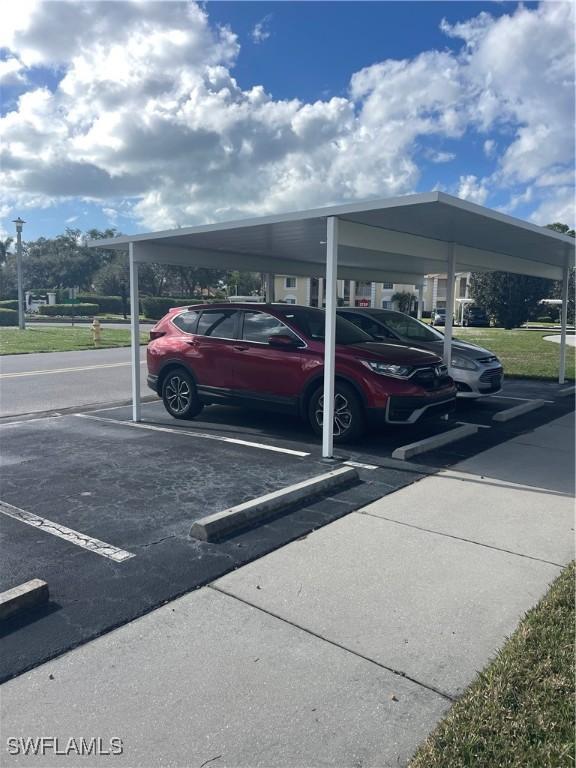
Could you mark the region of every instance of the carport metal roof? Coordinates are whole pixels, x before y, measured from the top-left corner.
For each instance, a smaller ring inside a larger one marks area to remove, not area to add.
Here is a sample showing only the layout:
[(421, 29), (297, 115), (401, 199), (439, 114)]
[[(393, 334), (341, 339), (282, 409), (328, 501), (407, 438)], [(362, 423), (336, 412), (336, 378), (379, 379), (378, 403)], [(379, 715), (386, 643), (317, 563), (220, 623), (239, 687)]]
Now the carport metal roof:
[[(447, 272), (447, 306), (452, 306), (454, 298), (454, 276), (456, 271), (504, 271), (564, 281), (560, 381), (564, 381), (568, 270), (574, 263), (574, 239), (561, 234), (434, 190), (426, 193), (229, 222), (93, 241), (90, 246), (130, 251), (131, 295), (134, 307), (138, 296), (137, 263), (151, 263), (233, 269), (294, 275), (326, 277), (326, 333), (325, 356), (325, 406), (323, 454), (332, 456), (332, 412), (334, 379), (336, 278), (373, 281), (389, 280), (420, 285), (426, 273)], [(140, 420), (138, 314), (133, 317), (133, 419)], [(452, 317), (449, 312), (445, 329), (445, 359), (451, 360)]]
[(338, 278), (377, 280), (398, 276), (397, 282), (421, 282), (424, 274), (445, 271), (449, 243), (455, 246), (457, 271), (481, 271), (500, 270), (561, 280), (565, 258), (573, 257), (575, 240), (564, 235), (436, 191), (427, 193), (263, 217), (100, 240), (90, 244), (126, 250), (130, 242), (139, 245), (135, 253), (136, 261), (282, 273), (307, 276), (324, 276), (326, 261), (326, 220), (333, 216), (339, 218)]

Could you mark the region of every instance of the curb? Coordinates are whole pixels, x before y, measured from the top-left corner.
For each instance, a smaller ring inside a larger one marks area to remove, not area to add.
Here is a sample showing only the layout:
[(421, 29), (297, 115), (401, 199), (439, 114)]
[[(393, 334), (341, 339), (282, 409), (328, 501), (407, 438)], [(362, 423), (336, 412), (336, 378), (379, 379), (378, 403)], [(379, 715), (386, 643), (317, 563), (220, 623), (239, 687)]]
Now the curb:
[(286, 509), (295, 503), (305, 500), (329, 490), (333, 490), (357, 482), (359, 478), (357, 470), (351, 467), (342, 467), (330, 472), (317, 476), (211, 515), (202, 518), (194, 523), (190, 530), (190, 536), (208, 542), (215, 541), (222, 537), (248, 525), (260, 522), (277, 512)]
[(547, 401), (540, 399), (536, 399), (496, 413), (492, 416), (492, 421), (497, 422), (506, 422), (516, 417), (537, 409), (545, 405)]
[(25, 610), (35, 609), (48, 602), (49, 592), (48, 585), (45, 581), (38, 579), (32, 579), (32, 580), (13, 588), (0, 593), (0, 620), (6, 619)]
[(466, 424), (438, 435), (435, 435), (395, 449), (392, 454), (392, 458), (402, 460), (408, 459), (415, 455), (423, 453), (459, 440), (463, 438), (478, 433), (479, 426)]

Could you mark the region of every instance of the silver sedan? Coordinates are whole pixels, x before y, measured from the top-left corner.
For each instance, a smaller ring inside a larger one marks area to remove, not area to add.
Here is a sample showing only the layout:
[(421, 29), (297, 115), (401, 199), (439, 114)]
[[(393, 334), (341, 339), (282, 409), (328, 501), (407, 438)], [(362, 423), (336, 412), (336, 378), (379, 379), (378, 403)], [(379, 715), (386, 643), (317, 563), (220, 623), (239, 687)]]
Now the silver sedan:
[[(411, 316), (396, 311), (373, 308), (351, 308), (338, 308), (337, 313), (379, 340), (392, 341), (431, 351), (443, 356), (444, 334)], [(473, 344), (453, 339), (450, 373), (456, 384), (459, 397), (475, 398), (501, 391), (503, 378), (503, 367), (498, 357), (488, 350)]]

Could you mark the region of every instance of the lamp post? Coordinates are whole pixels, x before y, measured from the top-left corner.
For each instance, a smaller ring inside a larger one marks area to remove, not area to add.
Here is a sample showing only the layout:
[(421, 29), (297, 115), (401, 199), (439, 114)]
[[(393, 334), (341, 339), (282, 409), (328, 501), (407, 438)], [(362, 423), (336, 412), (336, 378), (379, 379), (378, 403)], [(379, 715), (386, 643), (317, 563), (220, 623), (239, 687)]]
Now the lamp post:
[(25, 328), (24, 296), (23, 289), (22, 260), (22, 227), (25, 222), (19, 217), (12, 222), (16, 224), (17, 240), (17, 279), (18, 301), (19, 329), (24, 330)]

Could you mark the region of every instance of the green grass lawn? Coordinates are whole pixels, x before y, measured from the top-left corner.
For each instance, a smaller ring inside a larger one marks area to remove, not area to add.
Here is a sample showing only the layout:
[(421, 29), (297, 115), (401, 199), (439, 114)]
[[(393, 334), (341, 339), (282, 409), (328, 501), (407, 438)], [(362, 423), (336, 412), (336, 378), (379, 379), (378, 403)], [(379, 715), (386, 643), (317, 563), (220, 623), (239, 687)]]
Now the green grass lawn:
[[(551, 335), (547, 332), (519, 330), (507, 330), (495, 328), (458, 328), (453, 329), (455, 336), (463, 341), (475, 343), (490, 350), (500, 358), (504, 366), (505, 374), (510, 376), (546, 379), (557, 379), (558, 375), (560, 344), (543, 340), (544, 336)], [(566, 373), (569, 378), (574, 379), (575, 371), (575, 351), (573, 347), (568, 347)]]
[[(0, 355), (21, 354), (36, 352), (54, 352), (95, 349), (90, 325), (71, 327), (44, 327), (39, 325), (27, 328), (23, 331), (17, 328), (0, 328)], [(121, 347), (130, 345), (130, 329), (110, 329), (103, 325), (100, 348)], [(148, 332), (141, 332), (141, 343), (146, 343), (148, 339)]]
[(575, 765), (574, 733), (574, 634), (575, 566), (573, 562), (558, 578), (542, 601), (528, 613), (492, 663), (479, 676), (418, 751), (410, 764), (410, 768), (565, 768)]

